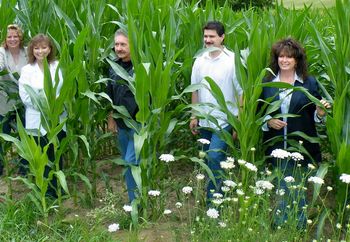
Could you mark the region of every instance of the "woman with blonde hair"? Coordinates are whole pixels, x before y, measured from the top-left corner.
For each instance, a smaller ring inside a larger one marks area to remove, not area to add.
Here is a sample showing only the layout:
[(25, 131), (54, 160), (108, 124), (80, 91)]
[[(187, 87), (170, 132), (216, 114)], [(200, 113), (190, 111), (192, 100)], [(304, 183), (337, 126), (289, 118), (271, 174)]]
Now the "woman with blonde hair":
[[(26, 50), (24, 46), (23, 39), (23, 33), (19, 26), (14, 24), (10, 24), (12, 25), (8, 25), (6, 37), (2, 44), (0, 48), (0, 123), (2, 123), (2, 130), (0, 127), (0, 131), (9, 134), (11, 129), (10, 126), (10, 122), (16, 118), (15, 114), (13, 111), (19, 103), (19, 98), (15, 99), (18, 94), (18, 82), (17, 80), (21, 72), (22, 67), (27, 64), (27, 59)], [(0, 176), (2, 173), (3, 168), (2, 161), (2, 150), (0, 146)]]

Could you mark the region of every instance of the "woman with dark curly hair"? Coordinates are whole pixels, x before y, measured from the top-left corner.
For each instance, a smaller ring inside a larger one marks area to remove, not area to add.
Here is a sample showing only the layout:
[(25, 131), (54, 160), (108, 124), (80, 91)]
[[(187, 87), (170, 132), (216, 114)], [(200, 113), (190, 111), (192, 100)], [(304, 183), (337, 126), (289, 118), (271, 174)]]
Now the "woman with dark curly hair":
[[(276, 42), (272, 47), (271, 52), (270, 69), (274, 72), (269, 74), (263, 82), (278, 82), (290, 84), (292, 86), (305, 88), (311, 95), (320, 100), (323, 107), (316, 106), (308, 97), (304, 92), (290, 88), (263, 87), (261, 98), (270, 106), (279, 102), (280, 107), (275, 110), (265, 117), (266, 122), (263, 127), (263, 139), (266, 145), (270, 145), (266, 150), (266, 155), (270, 156), (273, 150), (278, 149), (293, 151), (297, 151), (303, 154), (303, 159), (298, 161), (290, 160), (281, 160), (278, 164), (278, 160), (273, 158), (269, 159), (273, 166), (278, 169), (282, 176), (279, 181), (279, 189), (283, 189), (286, 193), (278, 205), (274, 223), (278, 226), (290, 219), (289, 212), (296, 211), (287, 199), (298, 199), (297, 201), (293, 201), (292, 204), (298, 203), (298, 212), (296, 216), (298, 227), (303, 228), (306, 222), (306, 217), (303, 208), (307, 202), (301, 188), (298, 192), (291, 194), (284, 178), (288, 176), (294, 176), (293, 179), (301, 181), (304, 169), (309, 163), (321, 161), (321, 155), (319, 143), (310, 142), (311, 139), (317, 137), (316, 123), (324, 121), (326, 113), (325, 108), (330, 108), (330, 104), (321, 98), (318, 89), (318, 85), (316, 79), (308, 74), (306, 56), (304, 49), (299, 42), (291, 38), (286, 38)], [(302, 137), (297, 134), (303, 132), (306, 136)]]

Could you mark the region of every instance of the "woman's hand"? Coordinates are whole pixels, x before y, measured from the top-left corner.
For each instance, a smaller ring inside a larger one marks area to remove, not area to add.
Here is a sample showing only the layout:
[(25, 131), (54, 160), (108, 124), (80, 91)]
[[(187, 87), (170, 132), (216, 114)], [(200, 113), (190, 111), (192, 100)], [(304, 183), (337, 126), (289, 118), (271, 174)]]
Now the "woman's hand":
[(273, 118), (271, 118), (271, 119), (267, 121), (267, 124), (269, 128), (272, 128), (276, 130), (279, 130), (285, 127), (286, 125), (287, 127), (287, 123), (281, 120)]
[(326, 114), (326, 110), (324, 109), (329, 109), (331, 108), (331, 104), (324, 99), (320, 100), (320, 101), (323, 106), (323, 108), (318, 106), (316, 106), (316, 113), (318, 117), (323, 118)]

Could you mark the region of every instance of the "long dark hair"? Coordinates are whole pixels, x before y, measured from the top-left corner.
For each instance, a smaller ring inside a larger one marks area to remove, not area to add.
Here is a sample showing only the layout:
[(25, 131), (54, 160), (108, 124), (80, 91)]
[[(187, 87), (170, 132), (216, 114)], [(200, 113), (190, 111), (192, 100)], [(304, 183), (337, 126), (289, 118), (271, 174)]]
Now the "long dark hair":
[[(296, 71), (297, 75), (301, 77), (304, 81), (305, 80), (308, 74), (307, 67), (307, 63), (305, 51), (301, 44), (297, 41), (292, 38), (288, 37), (277, 42), (272, 46), (270, 60), (270, 67), (274, 73), (275, 74), (277, 74), (280, 70), (278, 63), (278, 59), (281, 53), (283, 53), (290, 57), (296, 58), (295, 59), (297, 63), (296, 66)], [(268, 73), (268, 80), (272, 80), (274, 77), (272, 73)]]

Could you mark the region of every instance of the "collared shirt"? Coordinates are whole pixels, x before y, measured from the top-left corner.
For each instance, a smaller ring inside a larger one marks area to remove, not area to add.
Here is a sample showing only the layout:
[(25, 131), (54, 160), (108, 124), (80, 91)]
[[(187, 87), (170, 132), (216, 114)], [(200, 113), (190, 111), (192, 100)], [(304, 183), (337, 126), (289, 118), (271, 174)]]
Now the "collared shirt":
[[(209, 77), (214, 80), (221, 90), (229, 109), (234, 115), (238, 116), (239, 97), (244, 93), (238, 82), (235, 71), (235, 58), (234, 53), (225, 48), (224, 48), (218, 56), (214, 58), (209, 56), (209, 52), (205, 52), (204, 54), (197, 58), (193, 65), (191, 79), (191, 84), (203, 83), (205, 85), (209, 87), (209, 83), (204, 78)], [(227, 126), (227, 115), (219, 110), (218, 104), (215, 98), (209, 89), (205, 88), (201, 88), (198, 92), (198, 103), (203, 103), (203, 113), (213, 116), (217, 121), (220, 127), (223, 128)], [(209, 127), (215, 129), (220, 129), (213, 123), (206, 119), (200, 119), (198, 124), (202, 127)], [(204, 104), (206, 103), (212, 104), (215, 106), (213, 107)]]

